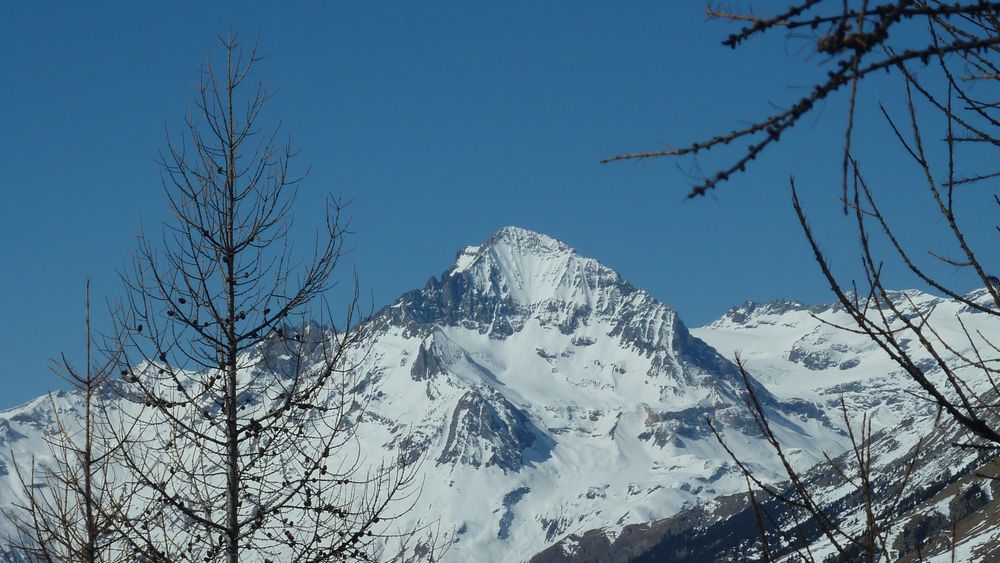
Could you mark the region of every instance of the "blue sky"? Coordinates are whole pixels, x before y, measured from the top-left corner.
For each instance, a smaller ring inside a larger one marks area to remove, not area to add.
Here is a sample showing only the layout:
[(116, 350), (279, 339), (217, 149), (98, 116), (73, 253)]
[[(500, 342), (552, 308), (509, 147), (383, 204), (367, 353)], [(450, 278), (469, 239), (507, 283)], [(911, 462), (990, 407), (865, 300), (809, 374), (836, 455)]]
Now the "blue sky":
[[(141, 224), (153, 232), (168, 217), (155, 159), (167, 128), (177, 132), (195, 94), (196, 69), (217, 47), (216, 37), (229, 27), (251, 37), (259, 32), (266, 57), (257, 70), (279, 89), (264, 119), (282, 121), (300, 150), (299, 169), (312, 168), (298, 202), (296, 234), (306, 252), (317, 206), (330, 191), (353, 198), (353, 256), (364, 288), (379, 307), (447, 268), (460, 247), (481, 242), (502, 225), (517, 225), (547, 233), (621, 271), (629, 280), (678, 309), (689, 326), (704, 324), (745, 299), (793, 298), (820, 303), (832, 300), (799, 231), (789, 203), (788, 176), (796, 174), (818, 229), (834, 231), (851, 226), (836, 208), (843, 99), (832, 100), (744, 176), (708, 197), (686, 202), (692, 162), (662, 161), (603, 165), (598, 160), (614, 153), (683, 144), (766, 114), (773, 106), (793, 100), (815, 75), (815, 57), (807, 42), (774, 37), (735, 52), (719, 44), (731, 26), (706, 20), (701, 2), (564, 2), (250, 3), (110, 3), (10, 4), (0, 25), (1, 176), (0, 181), (0, 372), (6, 391), (0, 407), (17, 404), (59, 384), (48, 372), (48, 359), (65, 350), (73, 357), (81, 345), (83, 281), (91, 276), (96, 300), (122, 295), (116, 271), (127, 265)], [(865, 88), (859, 115), (858, 150), (873, 160), (901, 157), (877, 111), (877, 101), (898, 95), (900, 84), (879, 77)], [(911, 177), (903, 165), (873, 167), (873, 178), (891, 198), (906, 194)], [(856, 241), (832, 235), (825, 241), (837, 265), (852, 271)], [(919, 193), (903, 198), (900, 213), (907, 221), (924, 221)], [(928, 215), (923, 228), (908, 231), (918, 242), (941, 223)]]

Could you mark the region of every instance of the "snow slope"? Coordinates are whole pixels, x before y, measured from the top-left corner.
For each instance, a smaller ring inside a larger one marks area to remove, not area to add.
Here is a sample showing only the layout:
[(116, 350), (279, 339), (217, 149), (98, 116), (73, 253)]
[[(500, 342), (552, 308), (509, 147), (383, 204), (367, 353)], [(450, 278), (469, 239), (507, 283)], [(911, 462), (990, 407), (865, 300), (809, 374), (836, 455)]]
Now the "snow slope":
[[(896, 514), (887, 539), (892, 559), (915, 560), (932, 555), (941, 560), (951, 560), (952, 522), (956, 523), (957, 556), (978, 559), (1000, 555), (995, 481), (983, 476), (997, 473), (987, 451), (957, 448), (953, 444), (971, 440), (967, 432), (947, 416), (940, 417), (925, 393), (868, 336), (846, 330), (856, 325), (840, 305), (807, 305), (787, 300), (761, 304), (748, 302), (727, 312), (721, 319), (691, 332), (729, 358), (739, 354), (750, 372), (779, 399), (802, 398), (819, 406), (830, 420), (843, 424), (842, 403), (857, 433), (864, 415), (873, 422), (872, 479), (880, 513)], [(628, 541), (614, 541), (622, 532), (597, 529), (571, 535), (533, 559), (538, 562), (573, 561), (625, 561), (641, 555), (647, 560), (707, 561), (730, 560), (738, 554), (759, 554), (759, 535), (745, 495), (718, 498), (674, 517), (628, 528)], [(928, 319), (934, 330), (923, 333), (940, 350), (940, 360), (934, 359), (900, 318), (888, 317), (893, 329), (898, 331), (906, 352), (932, 380), (943, 383), (940, 361), (955, 370), (968, 385), (966, 392), (979, 394), (987, 404), (996, 393), (987, 377), (964, 358), (977, 358), (977, 349), (986, 362), (995, 362), (996, 352), (987, 342), (1000, 340), (1000, 319), (995, 315), (919, 291), (909, 290), (890, 294), (906, 317)], [(819, 463), (804, 478), (818, 506), (850, 533), (858, 535), (864, 530), (865, 517), (861, 494), (826, 463)], [(765, 499), (762, 505), (788, 533), (797, 525), (786, 506)], [(817, 559), (835, 555), (834, 547), (814, 529), (808, 548)], [(995, 307), (986, 290), (977, 290), (966, 297), (986, 308)], [(853, 451), (833, 460), (841, 468), (853, 466)], [(790, 545), (771, 544), (772, 553), (791, 557)], [(753, 461), (772, 454), (764, 449)], [(892, 499), (901, 502), (890, 510)]]

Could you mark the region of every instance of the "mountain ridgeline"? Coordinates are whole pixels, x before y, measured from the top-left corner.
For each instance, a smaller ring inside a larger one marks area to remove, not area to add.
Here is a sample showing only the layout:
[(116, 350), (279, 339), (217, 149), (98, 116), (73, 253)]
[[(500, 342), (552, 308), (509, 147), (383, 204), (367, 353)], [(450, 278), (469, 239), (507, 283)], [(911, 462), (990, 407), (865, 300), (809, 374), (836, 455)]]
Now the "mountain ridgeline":
[[(416, 509), (399, 519), (400, 530), (420, 519), (436, 521), (449, 546), (445, 561), (537, 561), (722, 560), (753, 556), (756, 530), (746, 511), (745, 480), (707, 424), (710, 417), (731, 450), (765, 481), (780, 482), (784, 474), (781, 463), (763, 444), (748, 407), (744, 380), (729, 358), (742, 351), (752, 372), (752, 384), (792, 462), (820, 484), (831, 484), (823, 468), (824, 455), (841, 456), (850, 445), (839, 409), (841, 396), (851, 409), (870, 411), (877, 427), (903, 429), (882, 435), (883, 464), (898, 463), (917, 436), (930, 431), (934, 410), (906, 393), (911, 387), (864, 338), (838, 332), (816, 318), (843, 314), (835, 307), (782, 304), (740, 306), (706, 327), (690, 331), (672, 308), (627, 282), (619, 273), (543, 234), (506, 226), (482, 244), (460, 250), (452, 267), (378, 312), (367, 324), (354, 358), (361, 379), (355, 390), (363, 407), (354, 414), (361, 457), (371, 464), (392, 455), (418, 464), (422, 486)], [(48, 399), (0, 412), (0, 502), (10, 505), (20, 486), (6, 467), (45, 454), (43, 432), (54, 423)], [(983, 460), (947, 449), (948, 432), (942, 429), (934, 467), (917, 476), (924, 489), (910, 500), (914, 510), (964, 477)], [(54, 399), (65, 421), (79, 414), (79, 399), (62, 393)], [(917, 304), (950, 307), (941, 299), (914, 293)], [(251, 352), (270, 362), (280, 361), (280, 352), (265, 349)], [(848, 515), (858, 503), (845, 495), (837, 509)], [(310, 324), (301, 331), (310, 338), (322, 338), (323, 328)], [(943, 469), (949, 467), (947, 479), (934, 479)], [(987, 485), (982, 498), (993, 499)]]

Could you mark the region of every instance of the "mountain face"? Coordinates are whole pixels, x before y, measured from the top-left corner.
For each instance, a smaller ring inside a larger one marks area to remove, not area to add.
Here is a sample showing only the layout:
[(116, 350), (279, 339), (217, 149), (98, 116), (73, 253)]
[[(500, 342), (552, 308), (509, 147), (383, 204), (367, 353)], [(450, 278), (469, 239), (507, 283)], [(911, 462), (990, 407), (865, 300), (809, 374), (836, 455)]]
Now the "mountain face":
[[(982, 450), (956, 448), (954, 444), (970, 440), (966, 432), (947, 416), (941, 416), (912, 380), (865, 336), (841, 330), (836, 326), (851, 326), (852, 321), (839, 305), (814, 306), (788, 301), (759, 304), (748, 302), (727, 312), (722, 318), (693, 332), (725, 355), (740, 351), (749, 370), (779, 397), (800, 397), (817, 405), (832, 419), (844, 422), (844, 406), (856, 433), (864, 412), (872, 422), (873, 488), (880, 493), (877, 509), (898, 515), (889, 533), (890, 561), (1000, 559), (1000, 489), (995, 462)], [(533, 562), (718, 561), (761, 558), (758, 530), (748, 498), (743, 493), (718, 497), (707, 503), (658, 520), (617, 529), (596, 529), (571, 534), (534, 557)], [(894, 302), (907, 304), (901, 313), (926, 317), (935, 323), (936, 336), (958, 347), (946, 359), (953, 365), (957, 353), (970, 354), (973, 345), (983, 348), (982, 337), (1000, 334), (1000, 325), (993, 316), (966, 307), (960, 303), (915, 291), (893, 293)], [(863, 496), (841, 478), (828, 462), (822, 462), (805, 473), (804, 481), (831, 520), (845, 522), (848, 532), (861, 533), (865, 517)], [(821, 560), (836, 553), (813, 520), (798, 524), (812, 555)], [(760, 505), (786, 533), (797, 525), (787, 506), (766, 497)], [(942, 378), (941, 370), (914, 338), (905, 343), (907, 353), (918, 360), (931, 378)], [(982, 375), (967, 369), (968, 384), (988, 400), (997, 395)], [(775, 557), (793, 555), (790, 543), (770, 545)], [(832, 460), (840, 467), (850, 467), (855, 453), (849, 451)], [(985, 305), (988, 295), (981, 289), (967, 296)], [(900, 329), (899, 319), (890, 319)]]
[[(401, 443), (391, 428), (403, 422), (410, 430), (409, 457), (423, 456), (426, 473), (421, 501), (455, 531), (449, 560), (524, 560), (571, 531), (600, 526), (620, 527), (693, 506), (713, 496), (741, 490), (742, 481), (705, 421), (708, 415), (743, 454), (752, 455), (756, 425), (745, 409), (744, 382), (733, 364), (689, 331), (673, 309), (628, 283), (615, 271), (544, 235), (508, 226), (481, 245), (460, 250), (453, 266), (420, 289), (406, 294), (373, 318), (367, 336), (372, 354), (363, 364), (368, 389), (378, 389), (368, 410), (384, 423), (385, 444)], [(821, 459), (823, 448), (840, 453), (845, 437), (817, 406), (802, 400), (779, 400), (758, 384), (760, 395), (779, 424), (778, 431), (797, 446), (804, 465)], [(771, 460), (762, 460), (761, 470), (774, 478), (781, 467)]]
[[(700, 509), (706, 526), (720, 523), (726, 514), (737, 514), (745, 481), (705, 421), (710, 418), (729, 447), (765, 480), (776, 481), (783, 477), (782, 465), (760, 442), (756, 423), (747, 411), (745, 382), (729, 358), (741, 349), (753, 376), (750, 380), (793, 464), (804, 469), (847, 450), (849, 443), (839, 408), (841, 395), (850, 408), (870, 410), (881, 428), (900, 426), (907, 420), (922, 432), (933, 412), (925, 404), (899, 397), (907, 384), (864, 338), (847, 335), (817, 321), (812, 315), (842, 315), (835, 307), (808, 307), (792, 302), (741, 306), (707, 327), (689, 331), (673, 309), (628, 283), (617, 272), (547, 236), (507, 226), (482, 244), (460, 250), (452, 267), (383, 309), (368, 323), (355, 358), (361, 380), (356, 389), (369, 405), (356, 421), (363, 456), (375, 462), (391, 454), (420, 463), (422, 490), (416, 506), (399, 524), (437, 518), (450, 546), (446, 561), (525, 561), (546, 548), (564, 558), (581, 557), (582, 537), (598, 537), (609, 546), (655, 519), (686, 518)], [(53, 403), (45, 399), (0, 413), (0, 501), (8, 505), (17, 495), (17, 480), (8, 467), (45, 454), (43, 434), (53, 423)], [(77, 397), (63, 393), (53, 402), (64, 423), (76, 418)], [(931, 307), (948, 305), (916, 293), (914, 299)], [(322, 329), (312, 324), (302, 332), (321, 339)], [(262, 358), (281, 355), (264, 349), (253, 352)], [(911, 434), (895, 436), (904, 451)]]

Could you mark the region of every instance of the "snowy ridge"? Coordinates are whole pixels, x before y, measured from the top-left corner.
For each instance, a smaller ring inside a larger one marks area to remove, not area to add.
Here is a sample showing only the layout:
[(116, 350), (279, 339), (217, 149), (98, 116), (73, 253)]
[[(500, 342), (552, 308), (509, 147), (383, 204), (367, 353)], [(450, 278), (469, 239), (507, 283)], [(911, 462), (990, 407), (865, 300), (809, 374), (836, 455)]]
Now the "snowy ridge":
[[(1000, 554), (1000, 504), (994, 501), (1000, 491), (999, 483), (986, 477), (997, 469), (979, 450), (955, 448), (953, 444), (969, 438), (947, 415), (939, 420), (934, 405), (926, 400), (917, 385), (866, 336), (837, 329), (854, 323), (840, 305), (808, 305), (790, 300), (767, 303), (748, 302), (734, 308), (713, 323), (691, 331), (727, 357), (739, 352), (750, 370), (769, 390), (782, 399), (802, 398), (819, 407), (829, 419), (842, 424), (841, 401), (845, 403), (855, 429), (866, 412), (876, 432), (872, 448), (874, 484), (885, 502), (891, 498), (917, 455), (899, 506), (904, 514), (890, 531), (890, 560), (915, 560), (933, 555), (932, 560), (951, 560), (951, 522), (957, 522), (957, 560), (995, 560)], [(646, 560), (706, 561), (738, 558), (759, 552), (759, 537), (745, 495), (724, 496), (676, 516), (620, 530), (597, 529), (569, 536), (534, 559), (537, 563), (563, 561), (626, 561), (643, 553)], [(951, 342), (957, 353), (969, 355), (973, 346), (989, 350), (983, 339), (1000, 336), (1000, 318), (955, 301), (912, 290), (891, 293), (906, 318), (931, 318), (938, 338)], [(861, 496), (824, 464), (818, 464), (804, 478), (820, 504), (850, 532), (861, 533), (865, 519)], [(941, 369), (914, 337), (903, 343), (931, 379), (941, 379)], [(970, 385), (986, 398), (996, 396), (985, 377), (974, 369), (956, 367)], [(778, 503), (765, 500), (763, 506), (789, 531), (794, 524), (790, 513)], [(816, 536), (809, 549), (820, 560), (836, 552), (823, 536)], [(977, 290), (966, 297), (990, 309), (994, 305), (986, 290)], [(942, 356), (953, 368), (966, 363), (951, 352)], [(890, 318), (894, 329), (903, 329), (903, 318)], [(771, 545), (773, 555), (789, 546)], [(848, 466), (850, 453), (836, 462)], [(755, 460), (772, 454), (764, 448)]]

